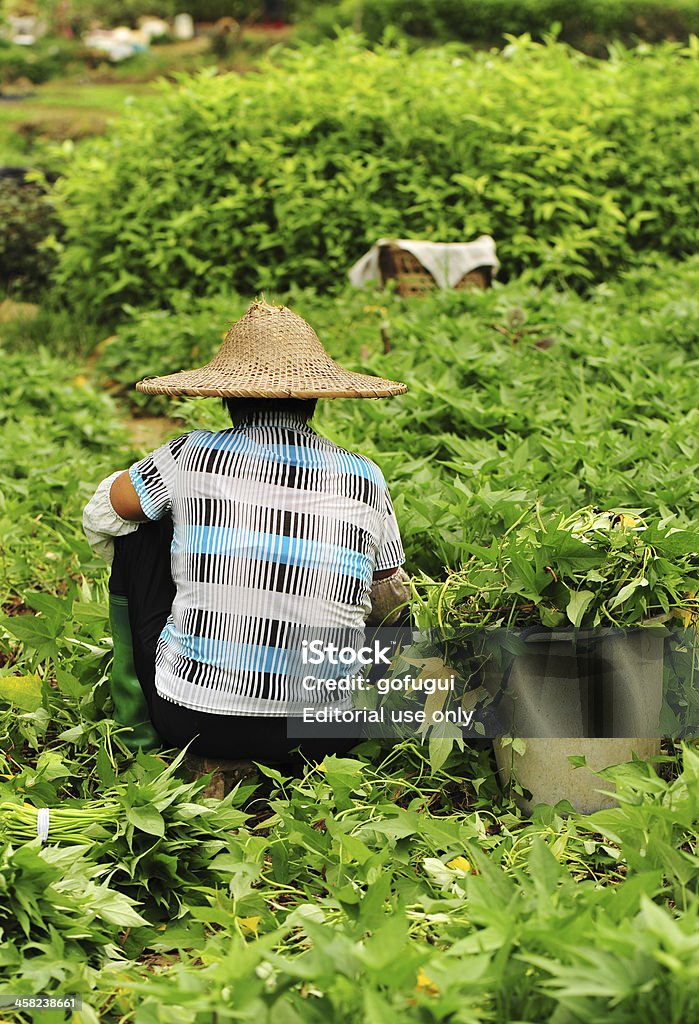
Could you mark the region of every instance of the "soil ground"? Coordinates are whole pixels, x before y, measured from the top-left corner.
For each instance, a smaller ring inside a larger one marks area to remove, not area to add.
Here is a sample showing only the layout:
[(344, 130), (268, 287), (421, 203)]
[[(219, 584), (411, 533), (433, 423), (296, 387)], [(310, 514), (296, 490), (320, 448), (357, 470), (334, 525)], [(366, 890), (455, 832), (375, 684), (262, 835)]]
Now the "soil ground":
[(130, 440), (134, 448), (139, 450), (150, 451), (160, 446), (169, 437), (182, 426), (181, 422), (166, 416), (154, 416), (134, 417), (130, 415), (126, 415), (123, 420)]

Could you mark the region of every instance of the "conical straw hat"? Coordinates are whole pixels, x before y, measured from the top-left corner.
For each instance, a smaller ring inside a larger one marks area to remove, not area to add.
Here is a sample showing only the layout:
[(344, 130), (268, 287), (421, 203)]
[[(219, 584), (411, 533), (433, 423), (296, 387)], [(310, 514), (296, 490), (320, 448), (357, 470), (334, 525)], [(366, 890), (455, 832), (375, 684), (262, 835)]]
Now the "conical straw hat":
[(405, 384), (373, 376), (351, 372), (338, 365), (326, 352), (316, 334), (307, 322), (286, 307), (268, 305), (265, 301), (252, 303), (245, 315), (232, 326), (216, 356), (202, 368), (142, 380), (135, 386), (139, 391), (152, 394), (261, 398), (378, 398), (401, 394), (408, 390)]

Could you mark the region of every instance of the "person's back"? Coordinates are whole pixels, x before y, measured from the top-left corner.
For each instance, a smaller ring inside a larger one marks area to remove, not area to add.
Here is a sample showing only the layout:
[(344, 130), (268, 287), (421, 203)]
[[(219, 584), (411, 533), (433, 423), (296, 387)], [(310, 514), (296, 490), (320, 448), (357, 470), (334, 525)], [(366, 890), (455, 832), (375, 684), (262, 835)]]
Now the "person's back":
[[(407, 600), (402, 545), (383, 476), (375, 463), (321, 438), (308, 424), (318, 398), (380, 398), (405, 392), (401, 383), (347, 370), (330, 359), (310, 325), (289, 309), (258, 302), (229, 330), (220, 351), (203, 367), (139, 381), (136, 388), (146, 394), (218, 396), (231, 414), (233, 429), (194, 432), (175, 439), (125, 470), (103, 480), (84, 511), (84, 527), (93, 547), (112, 561), (110, 608), (115, 657), (110, 683), (117, 720), (134, 727), (130, 742), (136, 747), (161, 742), (215, 758), (250, 757), (282, 762), (298, 755), (297, 724), (308, 706), (341, 708), (352, 696), (331, 685), (346, 668), (335, 665), (325, 686), (304, 662), (304, 641), (357, 650), (369, 608), (380, 622)], [(304, 739), (300, 751), (308, 757), (349, 748), (352, 742), (331, 736)]]
[(129, 473), (145, 514), (152, 520), (171, 512), (174, 526), (171, 563), (176, 595), (155, 656), (158, 693), (188, 708), (221, 714), (301, 715), (309, 704), (337, 703), (340, 692), (319, 685), (311, 694), (301, 681), (309, 674), (297, 657), (304, 639), (335, 643), (338, 648), (361, 646), (374, 573), (403, 564), (404, 556), (386, 485), (379, 468), (366, 457), (346, 451), (316, 433), (299, 414), (278, 410), (257, 413), (234, 428), (217, 432), (199, 430), (176, 439), (132, 467)]

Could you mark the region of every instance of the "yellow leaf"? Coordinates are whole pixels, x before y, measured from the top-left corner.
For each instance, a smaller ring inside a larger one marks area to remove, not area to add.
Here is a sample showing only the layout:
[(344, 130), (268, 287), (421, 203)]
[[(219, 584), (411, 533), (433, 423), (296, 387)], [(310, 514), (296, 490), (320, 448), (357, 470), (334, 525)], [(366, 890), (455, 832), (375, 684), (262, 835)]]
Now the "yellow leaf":
[(471, 873), (471, 864), (464, 856), (458, 856), (447, 862), (446, 866), (451, 869), (460, 871), (464, 873)]
[(431, 693), (427, 695), (424, 706), (424, 725), (428, 726), (432, 724), (436, 713), (442, 711), (448, 695), (449, 691), (441, 689), (436, 689)]
[(31, 673), (21, 676), (9, 676), (0, 678), (0, 700), (16, 705), (22, 710), (32, 712), (41, 706), (42, 698), (42, 681), (38, 674)]
[(483, 686), (479, 686), (474, 689), (465, 691), (462, 698), (461, 705), (464, 712), (468, 712), (476, 707), (479, 701), (488, 696), (488, 693)]
[(235, 918), (237, 924), (246, 931), (254, 935), (255, 938), (258, 938), (258, 928), (261, 920), (261, 916), (252, 916), (243, 918), (239, 916)]
[(413, 662), (417, 669), (420, 677), (431, 677), (444, 676), (448, 678), (453, 674), (453, 670), (445, 664), (441, 658), (436, 657), (432, 657)]
[(417, 664), (418, 675), (413, 679), (412, 690), (419, 690), (423, 688), (424, 683), (429, 681), (430, 685), (435, 685), (435, 689), (427, 695), (423, 708), (425, 717), (423, 725), (419, 731), (424, 732), (429, 725), (433, 724), (433, 717), (436, 712), (442, 711), (449, 695), (452, 691), (451, 680), (455, 672), (439, 658), (426, 658)]
[(674, 609), (672, 615), (676, 618), (680, 620), (685, 628), (690, 628), (693, 624), (695, 627), (699, 626), (699, 612), (694, 611), (687, 609)]

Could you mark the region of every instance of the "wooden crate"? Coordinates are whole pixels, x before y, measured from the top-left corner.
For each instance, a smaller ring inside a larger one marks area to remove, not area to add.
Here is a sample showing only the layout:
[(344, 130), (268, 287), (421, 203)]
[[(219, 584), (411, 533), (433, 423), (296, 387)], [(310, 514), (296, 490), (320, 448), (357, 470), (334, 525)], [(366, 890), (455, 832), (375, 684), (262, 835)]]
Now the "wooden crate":
[[(383, 284), (390, 280), (396, 280), (398, 294), (404, 297), (422, 296), (437, 289), (437, 285), (431, 273), (423, 267), (412, 254), (392, 244), (387, 244), (379, 246), (379, 268)], [(488, 266), (476, 268), (465, 275), (456, 285), (455, 289), (489, 288), (492, 283), (492, 268)]]

